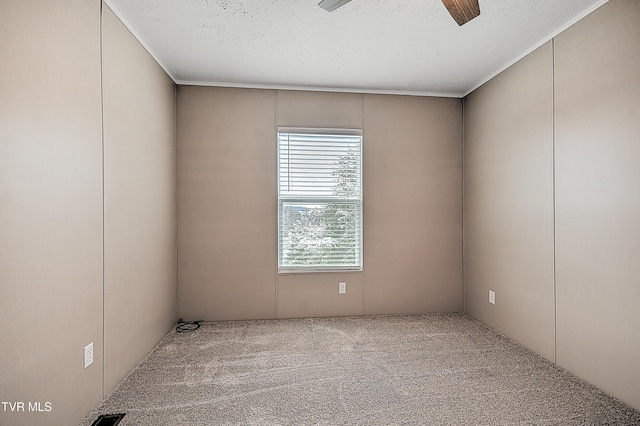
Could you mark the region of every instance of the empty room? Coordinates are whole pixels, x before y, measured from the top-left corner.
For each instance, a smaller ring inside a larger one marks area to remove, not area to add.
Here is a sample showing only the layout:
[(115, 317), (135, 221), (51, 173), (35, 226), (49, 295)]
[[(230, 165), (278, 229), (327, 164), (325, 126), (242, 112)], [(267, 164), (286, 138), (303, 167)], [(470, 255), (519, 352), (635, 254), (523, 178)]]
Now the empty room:
[(321, 0), (1, 0), (0, 11), (0, 425), (563, 425), (640, 425), (640, 0)]

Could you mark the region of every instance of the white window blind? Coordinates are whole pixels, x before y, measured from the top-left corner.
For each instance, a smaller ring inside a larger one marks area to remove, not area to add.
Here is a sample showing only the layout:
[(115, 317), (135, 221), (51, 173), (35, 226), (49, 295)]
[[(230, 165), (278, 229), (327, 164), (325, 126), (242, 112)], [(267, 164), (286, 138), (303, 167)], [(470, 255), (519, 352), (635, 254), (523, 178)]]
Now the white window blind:
[(279, 269), (301, 269), (360, 270), (362, 262), (362, 174), (361, 169), (362, 135), (360, 130), (293, 129), (282, 129), (278, 131), (278, 213)]

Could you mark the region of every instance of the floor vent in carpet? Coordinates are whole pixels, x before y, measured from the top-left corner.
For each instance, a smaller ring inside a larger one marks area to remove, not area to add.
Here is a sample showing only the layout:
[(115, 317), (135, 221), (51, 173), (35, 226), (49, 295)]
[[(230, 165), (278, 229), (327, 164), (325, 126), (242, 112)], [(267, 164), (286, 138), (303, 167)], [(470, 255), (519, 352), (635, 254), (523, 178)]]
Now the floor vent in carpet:
[(91, 426), (114, 426), (118, 424), (126, 414), (110, 414), (108, 415), (101, 415), (93, 422)]

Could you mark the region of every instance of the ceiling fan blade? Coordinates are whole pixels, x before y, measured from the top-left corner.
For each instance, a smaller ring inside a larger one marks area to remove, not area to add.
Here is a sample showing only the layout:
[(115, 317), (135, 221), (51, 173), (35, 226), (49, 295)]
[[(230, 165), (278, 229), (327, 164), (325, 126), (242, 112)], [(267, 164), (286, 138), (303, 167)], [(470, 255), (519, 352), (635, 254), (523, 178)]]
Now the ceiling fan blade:
[(344, 5), (350, 1), (352, 0), (322, 0), (318, 5), (325, 10), (330, 12)]
[(455, 21), (461, 26), (480, 15), (479, 0), (441, 0)]

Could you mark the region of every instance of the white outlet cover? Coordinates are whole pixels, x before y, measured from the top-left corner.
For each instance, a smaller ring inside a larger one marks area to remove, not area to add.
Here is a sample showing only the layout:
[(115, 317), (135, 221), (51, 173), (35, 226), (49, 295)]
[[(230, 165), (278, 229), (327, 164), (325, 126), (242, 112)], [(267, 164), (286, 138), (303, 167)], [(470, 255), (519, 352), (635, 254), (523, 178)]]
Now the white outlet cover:
[(91, 342), (91, 343), (84, 347), (84, 367), (85, 369), (90, 366), (93, 362), (94, 355), (93, 354), (93, 342)]
[(490, 290), (489, 291), (489, 303), (491, 304), (495, 304), (495, 292)]
[(340, 282), (339, 285), (339, 294), (346, 294), (346, 282)]

